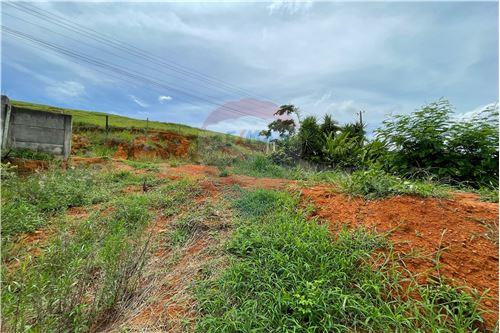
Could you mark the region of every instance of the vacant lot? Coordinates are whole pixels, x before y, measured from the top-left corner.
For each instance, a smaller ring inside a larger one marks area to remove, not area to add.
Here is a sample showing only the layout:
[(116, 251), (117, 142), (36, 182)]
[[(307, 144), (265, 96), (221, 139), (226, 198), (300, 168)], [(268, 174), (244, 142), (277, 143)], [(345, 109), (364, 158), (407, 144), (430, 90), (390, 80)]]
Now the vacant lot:
[(308, 165), (285, 166), (264, 153), (264, 143), (164, 124), (148, 130), (132, 119), (116, 119), (121, 125), (108, 130), (96, 125), (102, 115), (69, 110), (81, 121), (74, 129), (72, 157), (64, 163), (48, 155), (27, 151), (11, 151), (2, 162), (2, 327), (5, 332), (151, 332), (161, 331), (184, 332), (302, 332), (365, 331), (482, 332), (498, 330), (498, 207), (496, 190), (452, 185), (423, 178), (401, 178), (374, 166), (350, 172), (340, 169), (319, 170)]
[(46, 170), (21, 175), (7, 174), (3, 184), (3, 324), (6, 331), (20, 331), (30, 328), (41, 331), (141, 331), (154, 330), (190, 331), (311, 330), (376, 330), (488, 330), (494, 328), (497, 320), (498, 246), (498, 205), (480, 201), (478, 195), (458, 193), (439, 199), (414, 196), (399, 196), (373, 201), (347, 195), (331, 183), (280, 178), (255, 177), (234, 173), (221, 177), (219, 168), (204, 165), (135, 162), (89, 158), (76, 158), (63, 169), (52, 165)]

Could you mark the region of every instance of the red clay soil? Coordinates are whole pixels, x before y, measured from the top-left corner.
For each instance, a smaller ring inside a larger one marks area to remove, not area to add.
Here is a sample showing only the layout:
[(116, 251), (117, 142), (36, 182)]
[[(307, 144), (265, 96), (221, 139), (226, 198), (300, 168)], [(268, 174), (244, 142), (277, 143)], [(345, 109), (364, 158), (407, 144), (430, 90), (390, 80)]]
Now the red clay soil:
[(99, 157), (85, 157), (71, 156), (68, 162), (71, 165), (86, 165), (101, 164), (106, 163), (110, 160), (105, 158)]
[(91, 141), (90, 143), (89, 139), (84, 136), (77, 134), (73, 134), (72, 136), (71, 149), (71, 154), (75, 154), (78, 152), (86, 152), (91, 145)]
[(9, 158), (9, 162), (11, 162), (11, 164), (16, 166), (18, 171), (22, 173), (31, 173), (39, 170), (43, 170), (48, 169), (49, 165), (49, 162), (45, 160), (35, 160), (19, 158)]
[(242, 175), (231, 174), (225, 177), (219, 177), (219, 169), (213, 166), (199, 165), (191, 165), (187, 164), (176, 167), (162, 167), (160, 173), (162, 178), (177, 179), (186, 176), (195, 179), (211, 178), (206, 182), (205, 186), (219, 188), (225, 186), (237, 185), (246, 188), (282, 189), (291, 184), (296, 184), (296, 182), (288, 179), (270, 178), (259, 178)]
[(167, 159), (171, 157), (183, 157), (187, 156), (191, 142), (186, 136), (171, 132), (156, 132), (152, 133), (149, 133), (148, 136), (137, 136), (132, 143), (122, 143), (118, 145), (114, 158), (125, 159), (142, 159), (146, 158), (157, 159), (155, 158)]
[[(481, 292), (490, 289), (488, 295), (493, 299), (484, 301), (484, 307), (493, 312), (485, 316), (489, 326), (494, 326), (498, 318), (498, 245), (493, 240), (498, 240), (498, 204), (481, 202), (476, 194), (457, 194), (453, 200), (400, 196), (380, 200), (370, 201), (332, 192), (331, 188), (323, 186), (302, 189), (303, 198), (311, 199), (316, 209), (315, 214), (329, 223), (328, 227), (334, 233), (344, 224), (350, 227), (367, 227), (383, 233), (390, 232), (388, 237), (395, 245), (395, 250), (410, 256), (404, 256), (403, 263), (411, 272), (420, 273), (423, 279), (435, 266), (434, 260), (437, 249), (442, 249), (440, 273), (457, 285), (466, 285), (474, 288)], [(417, 254), (416, 258), (411, 256), (412, 253)]]

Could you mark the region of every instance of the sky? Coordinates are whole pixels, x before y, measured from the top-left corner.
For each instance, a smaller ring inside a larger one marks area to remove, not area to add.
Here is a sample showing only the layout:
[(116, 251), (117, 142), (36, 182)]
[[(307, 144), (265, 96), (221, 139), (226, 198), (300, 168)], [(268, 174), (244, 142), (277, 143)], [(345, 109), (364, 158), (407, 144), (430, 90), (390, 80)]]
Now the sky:
[(498, 2), (291, 2), (132, 3), (50, 2), (1, 5), (3, 29), (1, 35), (1, 90), (11, 98), (31, 102), (124, 115), (130, 117), (185, 124), (238, 135), (253, 136), (266, 126), (278, 105), (293, 104), (300, 109), (302, 116), (314, 115), (320, 119), (327, 113), (342, 124), (356, 120), (361, 109), (368, 132), (372, 132), (389, 115), (408, 113), (442, 97), (449, 99), (458, 114), (468, 113), (498, 101)]

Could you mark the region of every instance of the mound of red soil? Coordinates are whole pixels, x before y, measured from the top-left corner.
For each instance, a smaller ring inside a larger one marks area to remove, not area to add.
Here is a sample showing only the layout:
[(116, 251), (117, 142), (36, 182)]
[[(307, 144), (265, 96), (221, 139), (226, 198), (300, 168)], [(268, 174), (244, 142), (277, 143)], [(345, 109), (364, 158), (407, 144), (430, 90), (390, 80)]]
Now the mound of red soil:
[(147, 135), (149, 136), (139, 136), (131, 143), (123, 143), (119, 144), (116, 152), (113, 158), (128, 159), (141, 159), (148, 158), (153, 159), (157, 158), (166, 159), (172, 157), (185, 157), (188, 153), (191, 141), (185, 136), (171, 132), (154, 132)]
[(388, 237), (395, 245), (396, 251), (407, 254), (415, 253), (417, 256), (403, 256), (404, 265), (412, 272), (421, 273), (422, 279), (435, 268), (435, 253), (442, 249), (440, 273), (458, 285), (466, 285), (474, 288), (481, 292), (490, 290), (488, 294), (493, 300), (484, 300), (484, 306), (494, 312), (485, 316), (489, 325), (494, 325), (498, 317), (498, 245), (496, 241), (498, 236), (498, 204), (480, 202), (478, 196), (471, 194), (457, 194), (454, 200), (400, 196), (374, 201), (367, 201), (361, 198), (355, 198), (332, 192), (330, 187), (323, 186), (303, 189), (303, 197), (312, 199), (316, 209), (315, 214), (329, 223), (328, 228), (334, 233), (344, 224), (350, 227), (361, 227), (373, 228), (378, 232), (389, 232)]
[(71, 149), (71, 154), (73, 155), (77, 153), (78, 152), (83, 152), (87, 151), (91, 144), (87, 137), (77, 134), (73, 134), (72, 136)]
[(43, 160), (36, 160), (20, 158), (9, 158), (9, 160), (12, 164), (12, 165), (16, 166), (18, 171), (21, 173), (30, 173), (41, 170), (45, 170), (48, 169), (49, 165), (49, 161)]

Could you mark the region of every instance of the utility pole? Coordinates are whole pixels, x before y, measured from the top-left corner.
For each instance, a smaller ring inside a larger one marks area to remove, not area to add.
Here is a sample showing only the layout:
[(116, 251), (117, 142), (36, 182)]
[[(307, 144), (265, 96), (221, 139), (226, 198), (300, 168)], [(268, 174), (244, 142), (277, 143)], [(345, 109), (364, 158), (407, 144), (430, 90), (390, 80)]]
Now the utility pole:
[(363, 123), (363, 116), (362, 116), (365, 111), (361, 110), (358, 112), (359, 116), (359, 122), (361, 126), (365, 125)]
[(361, 110), (358, 112), (359, 116), (359, 121), (361, 129), (361, 130), (363, 134), (360, 144), (362, 145), (360, 146), (364, 146), (364, 128), (363, 117), (363, 113), (366, 111)]

